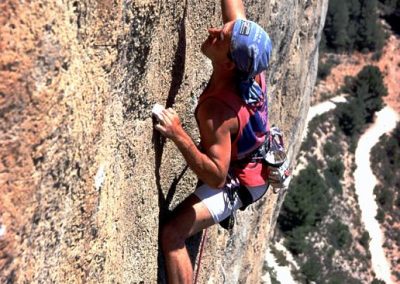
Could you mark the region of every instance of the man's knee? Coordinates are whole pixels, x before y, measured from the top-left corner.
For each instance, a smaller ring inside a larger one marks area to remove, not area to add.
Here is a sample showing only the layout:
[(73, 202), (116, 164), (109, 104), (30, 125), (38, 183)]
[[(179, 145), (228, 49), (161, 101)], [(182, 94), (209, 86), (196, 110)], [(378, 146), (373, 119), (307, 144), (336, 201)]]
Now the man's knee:
[(162, 227), (161, 234), (161, 244), (164, 251), (174, 250), (175, 249), (183, 247), (185, 242), (185, 235), (180, 232), (177, 229), (173, 222), (168, 222)]

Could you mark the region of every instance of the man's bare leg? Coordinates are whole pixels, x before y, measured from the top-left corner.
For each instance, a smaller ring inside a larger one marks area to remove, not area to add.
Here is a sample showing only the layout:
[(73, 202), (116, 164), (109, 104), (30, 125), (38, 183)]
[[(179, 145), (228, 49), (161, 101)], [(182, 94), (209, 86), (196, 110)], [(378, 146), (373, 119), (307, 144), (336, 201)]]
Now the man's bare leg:
[(179, 205), (174, 211), (171, 219), (163, 227), (161, 233), (161, 242), (166, 264), (168, 280), (168, 283), (192, 283), (193, 279), (193, 269), (185, 244), (185, 240), (191, 236), (214, 224), (214, 221), (210, 213), (203, 203), (196, 196), (192, 194)]

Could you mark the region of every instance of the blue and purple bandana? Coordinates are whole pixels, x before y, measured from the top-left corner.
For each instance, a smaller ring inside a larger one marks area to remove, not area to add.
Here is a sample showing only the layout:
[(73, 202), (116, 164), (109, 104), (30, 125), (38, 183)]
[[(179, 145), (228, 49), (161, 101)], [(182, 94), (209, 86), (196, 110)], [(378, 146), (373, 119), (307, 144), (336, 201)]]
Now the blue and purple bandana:
[(248, 20), (239, 19), (235, 21), (232, 34), (230, 50), (232, 59), (240, 73), (240, 81), (239, 86), (242, 97), (247, 104), (253, 104), (257, 103), (262, 99), (263, 95), (260, 87), (254, 79), (255, 76), (268, 68), (272, 50), (272, 43), (266, 31), (256, 23)]

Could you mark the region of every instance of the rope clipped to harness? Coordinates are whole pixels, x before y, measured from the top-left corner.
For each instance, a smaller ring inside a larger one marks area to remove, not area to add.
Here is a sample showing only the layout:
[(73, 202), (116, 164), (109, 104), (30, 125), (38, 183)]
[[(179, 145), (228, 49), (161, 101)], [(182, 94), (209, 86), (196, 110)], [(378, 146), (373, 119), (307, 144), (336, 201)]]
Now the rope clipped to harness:
[(229, 200), (228, 207), (231, 213), (228, 219), (227, 228), (226, 228), (229, 232), (231, 235), (233, 232), (233, 228), (235, 223), (236, 217), (236, 211), (234, 207), (235, 200), (239, 197), (238, 196), (237, 190), (240, 186), (240, 184), (237, 178), (233, 178), (233, 176), (229, 174), (228, 175), (229, 182), (226, 185), (226, 189), (228, 200)]
[(230, 212), (230, 215), (219, 223), (224, 229), (228, 230), (232, 236), (234, 226), (236, 222), (236, 215), (235, 202), (238, 202), (239, 199), (241, 203), (241, 207), (237, 209), (244, 211), (248, 206), (254, 202), (253, 198), (248, 188), (240, 183), (238, 179), (232, 173), (228, 173), (227, 182), (224, 189), (226, 193), (227, 203), (228, 208)]
[(200, 248), (200, 252), (198, 260), (197, 267), (195, 274), (193, 283), (196, 284), (197, 284), (198, 280), (198, 278), (200, 271), (202, 257), (205, 245), (206, 238), (207, 232), (207, 228), (206, 228), (203, 233), (202, 236)]

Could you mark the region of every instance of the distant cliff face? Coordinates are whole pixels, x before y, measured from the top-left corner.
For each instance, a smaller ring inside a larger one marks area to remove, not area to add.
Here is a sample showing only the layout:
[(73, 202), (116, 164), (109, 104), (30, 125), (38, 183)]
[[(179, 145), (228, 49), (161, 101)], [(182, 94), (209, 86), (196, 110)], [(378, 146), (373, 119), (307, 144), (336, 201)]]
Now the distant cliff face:
[[(164, 282), (164, 269), (158, 241), (159, 225), (171, 209), (192, 191), (197, 179), (185, 166), (185, 162), (172, 143), (163, 139), (153, 131), (150, 109), (155, 102), (174, 107), (181, 116), (185, 127), (195, 140), (199, 138), (192, 112), (211, 72), (211, 65), (198, 49), (207, 35), (207, 27), (221, 25), (219, 1), (163, 1), (141, 0), (109, 1), (11, 1), (0, 3), (0, 117), (0, 282), (111, 283), (147, 283)], [(327, 0), (315, 1), (250, 1), (245, 1), (249, 18), (258, 22), (267, 29), (274, 43), (272, 64), (269, 74), (270, 114), (272, 123), (280, 125), (285, 132), (290, 157), (295, 157), (316, 76), (319, 39), (327, 7)], [(270, 191), (267, 196), (244, 212), (238, 213), (238, 223), (231, 237), (216, 226), (208, 231), (199, 281), (213, 283), (256, 282), (260, 279), (265, 248), (272, 233), (284, 193), (275, 194)], [(189, 241), (191, 255), (195, 263), (199, 248), (199, 235)]]

